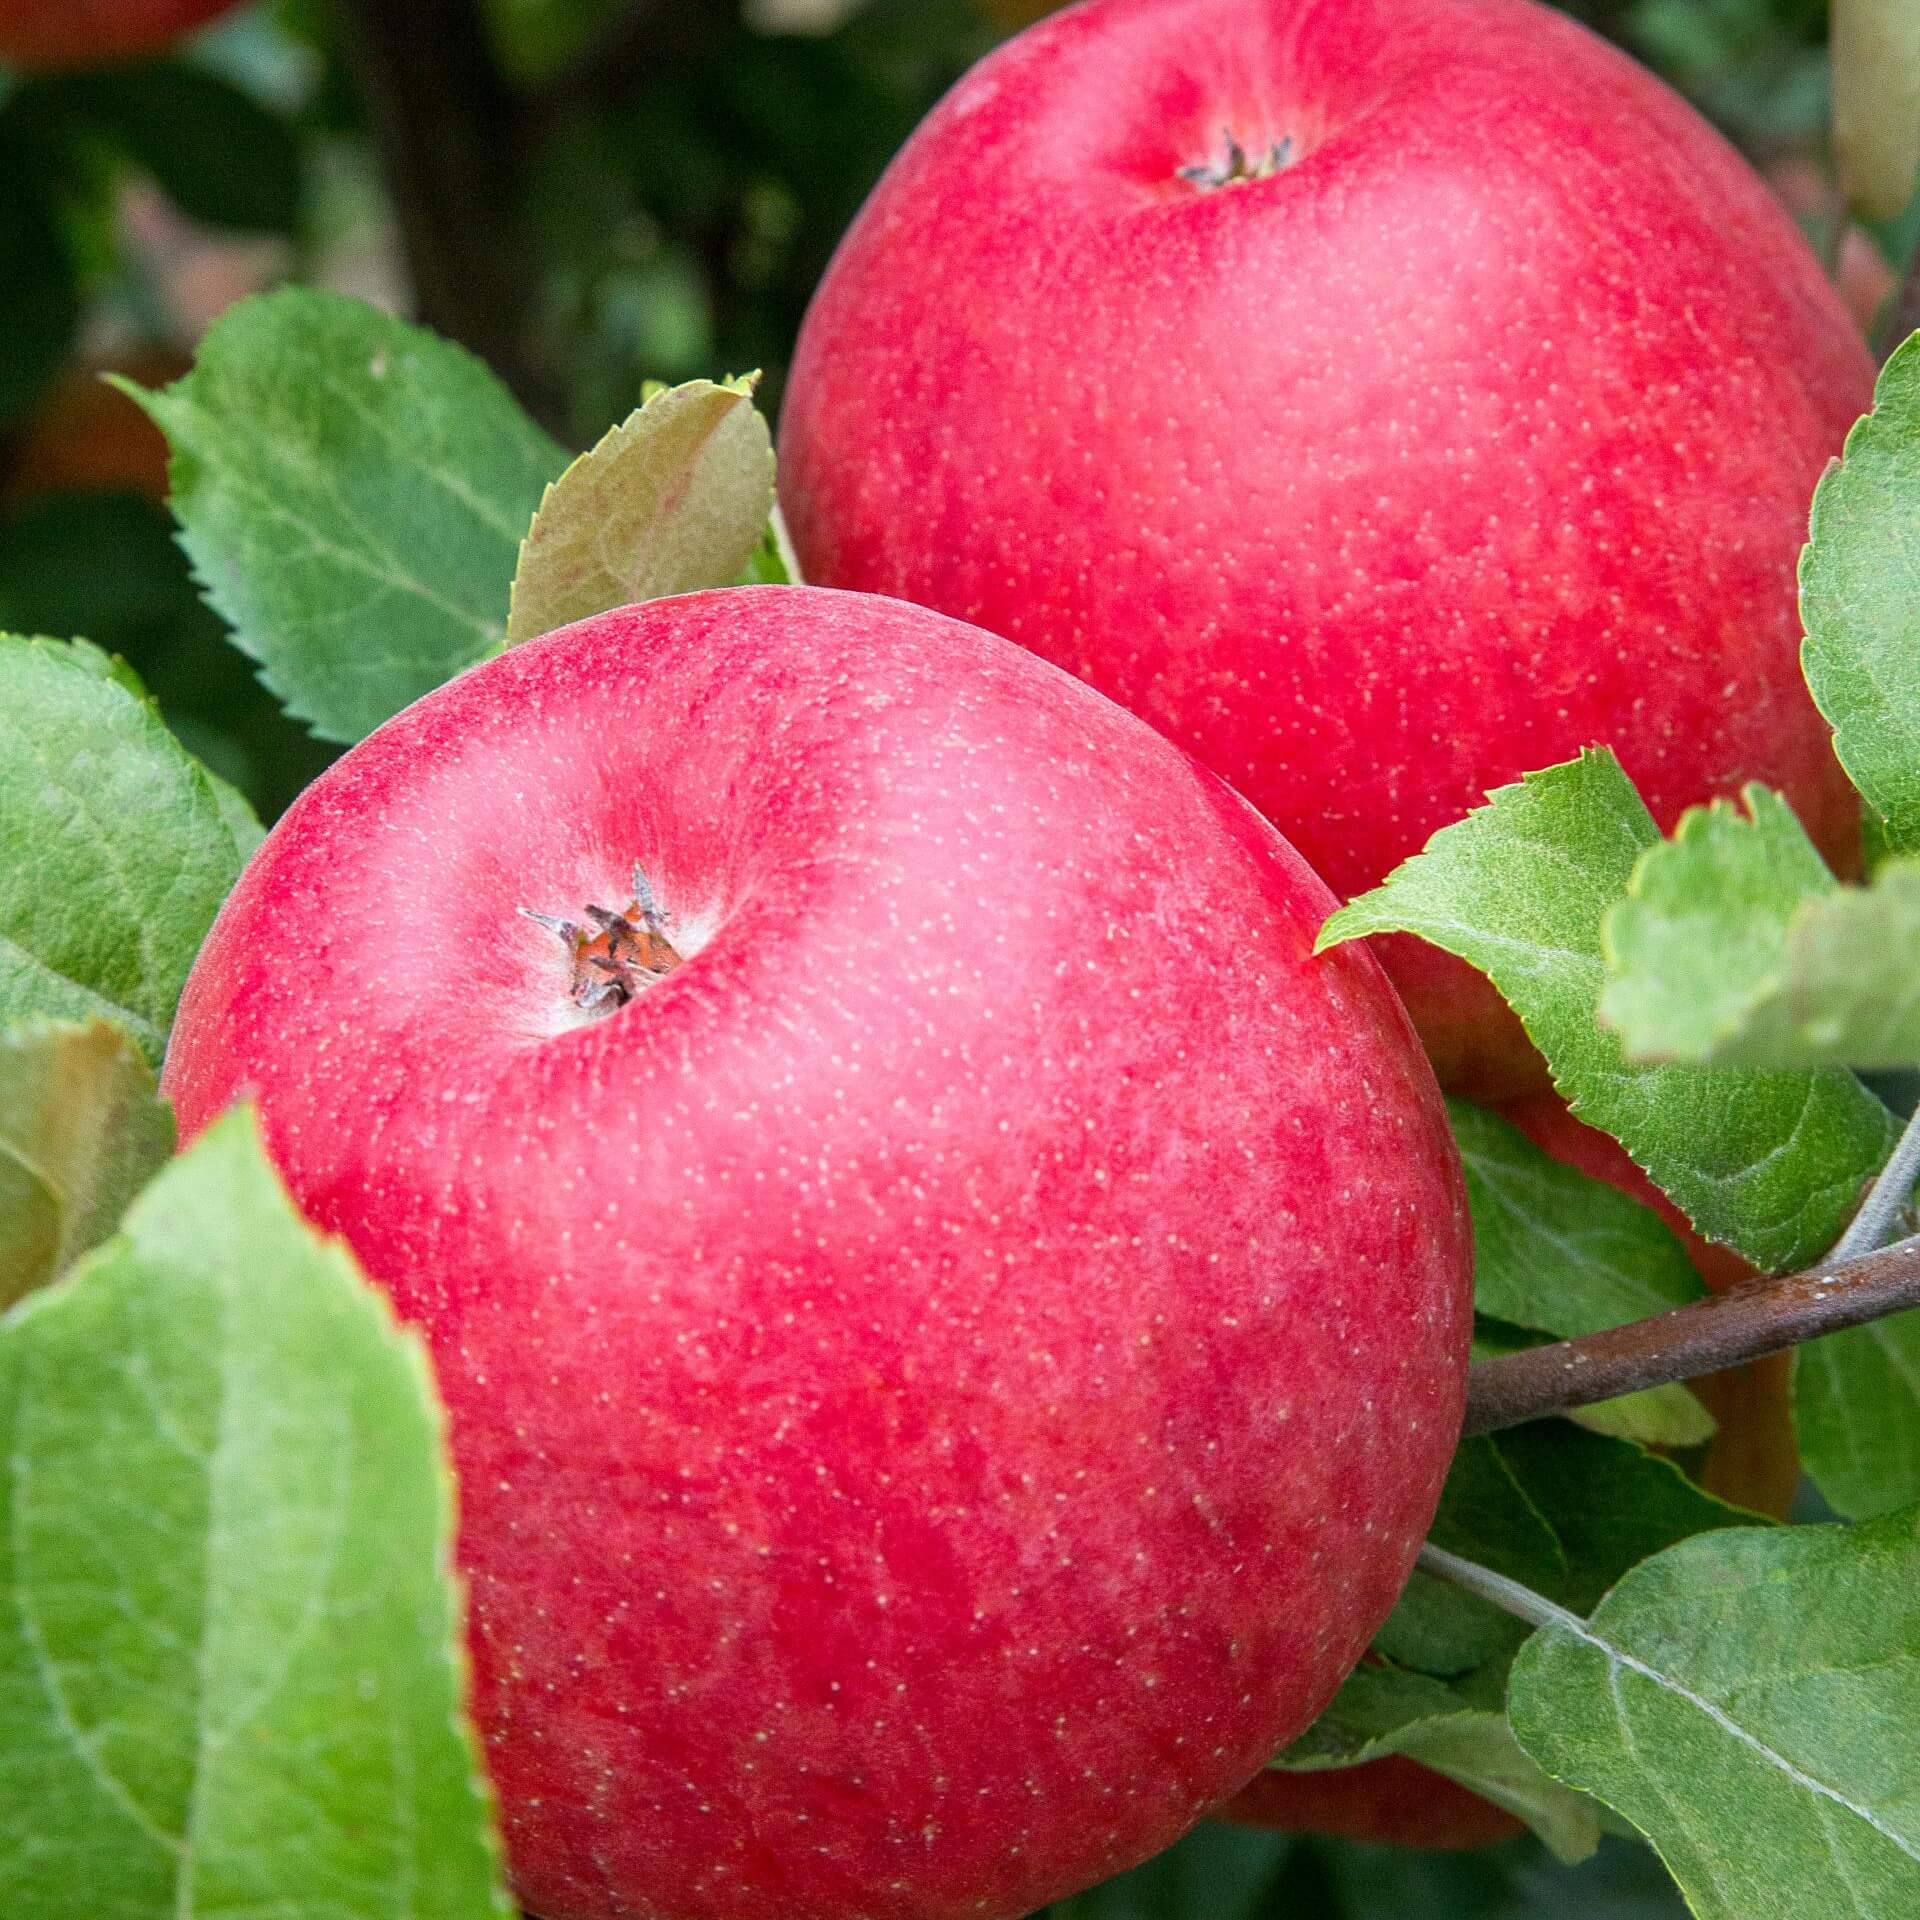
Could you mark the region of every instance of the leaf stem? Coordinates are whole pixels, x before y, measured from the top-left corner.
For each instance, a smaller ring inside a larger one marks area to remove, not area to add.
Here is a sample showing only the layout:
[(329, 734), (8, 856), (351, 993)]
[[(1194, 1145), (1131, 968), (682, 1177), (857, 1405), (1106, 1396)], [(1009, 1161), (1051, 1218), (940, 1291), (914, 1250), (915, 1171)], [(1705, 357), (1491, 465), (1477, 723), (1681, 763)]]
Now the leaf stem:
[(1882, 1247), (1901, 1212), (1910, 1204), (1920, 1171), (1920, 1109), (1915, 1112), (1855, 1216), (1829, 1255), (1827, 1264), (1836, 1266)]
[(1418, 1568), (1470, 1592), (1535, 1627), (1568, 1626), (1584, 1631), (1585, 1623), (1575, 1615), (1517, 1581), (1428, 1543), (1421, 1547), (1417, 1561)]
[(1790, 1276), (1758, 1278), (1748, 1284), (1624, 1326), (1483, 1361), (1470, 1369), (1465, 1434), (1494, 1431), (1669, 1382), (1693, 1379), (1797, 1346), (1812, 1339), (1920, 1306), (1920, 1234), (1878, 1251)]

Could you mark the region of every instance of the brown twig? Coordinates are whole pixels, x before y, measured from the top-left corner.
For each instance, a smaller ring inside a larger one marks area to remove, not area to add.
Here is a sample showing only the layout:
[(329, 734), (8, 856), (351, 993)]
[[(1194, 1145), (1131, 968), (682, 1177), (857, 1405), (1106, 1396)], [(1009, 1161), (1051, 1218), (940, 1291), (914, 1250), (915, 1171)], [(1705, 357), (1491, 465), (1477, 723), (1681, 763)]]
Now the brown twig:
[(526, 320), (533, 303), (534, 280), (518, 219), (522, 111), (500, 71), (475, 0), (334, 0), (345, 31), (343, 47), (361, 89), (397, 215), (421, 320), (483, 357), (533, 411), (552, 422), (556, 403), (549, 383), (529, 357)]
[(1805, 1341), (1920, 1306), (1920, 1235), (1846, 1263), (1783, 1277), (1763, 1278), (1660, 1315), (1568, 1341), (1528, 1349), (1480, 1362), (1470, 1372), (1465, 1433), (1477, 1434), (1506, 1428), (1657, 1385), (1700, 1377), (1799, 1345)]

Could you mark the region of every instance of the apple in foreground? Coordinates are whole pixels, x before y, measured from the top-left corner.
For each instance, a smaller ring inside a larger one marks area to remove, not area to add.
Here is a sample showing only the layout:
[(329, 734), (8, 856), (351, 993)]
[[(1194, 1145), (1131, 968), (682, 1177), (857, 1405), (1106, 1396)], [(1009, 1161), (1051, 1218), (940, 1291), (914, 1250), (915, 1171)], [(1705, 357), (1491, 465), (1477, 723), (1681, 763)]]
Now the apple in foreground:
[(605, 615), (519, 648), (428, 695), (343, 758), (276, 827), (219, 918), (186, 989), (164, 1075), (187, 1137), (248, 1093), (290, 1189), (426, 1332), (451, 1416), (476, 1696), (518, 1892), (544, 1920), (994, 1920), (1098, 1880), (1160, 1848), (1242, 1784), (1328, 1699), (1396, 1598), (1434, 1505), (1461, 1418), (1471, 1275), (1463, 1186), (1431, 1071), (1373, 959), (1310, 951), (1331, 895), (1254, 811), (1152, 730), (1025, 651), (917, 607), (810, 588), (699, 593)]
[(180, 37), (234, 8), (241, 0), (0, 0), (0, 61), (29, 69), (84, 67), (139, 58), (159, 52)]
[[(1238, 787), (1343, 896), (1367, 889), (1495, 786), (1600, 742), (1615, 748), (1660, 820), (1753, 778), (1785, 790), (1831, 861), (1857, 865), (1857, 805), (1798, 672), (1794, 574), (1814, 482), (1873, 392), (1861, 335), (1788, 216), (1737, 154), (1680, 99), (1582, 27), (1525, 0), (1093, 0), (1032, 27), (965, 77), (902, 150), (843, 242), (804, 322), (781, 433), (781, 498), (808, 578), (907, 597), (1013, 637), (1121, 700)], [(1380, 948), (1446, 1083), (1498, 1098), (1544, 1081), (1519, 1026), (1481, 978), (1433, 948), (1396, 936)]]
[[(1268, 1770), (1214, 1815), (1231, 1823), (1289, 1831), (1320, 1832), (1369, 1843), (1452, 1850), (1483, 1846), (1522, 1831), (1520, 1822), (1495, 1804), (1426, 1766), (1397, 1755), (1351, 1768), (1304, 1772)], [(1737, 1505), (1784, 1519), (1798, 1488), (1799, 1466), (1790, 1418), (1790, 1355), (1783, 1354), (1689, 1383), (1715, 1417), (1718, 1426), (1697, 1476), (1707, 1490)], [(1654, 1209), (1674, 1231), (1709, 1289), (1718, 1292), (1752, 1277), (1755, 1270), (1729, 1249), (1706, 1241), (1612, 1137), (1580, 1121), (1558, 1095), (1550, 1092), (1510, 1103), (1501, 1112), (1548, 1155)]]

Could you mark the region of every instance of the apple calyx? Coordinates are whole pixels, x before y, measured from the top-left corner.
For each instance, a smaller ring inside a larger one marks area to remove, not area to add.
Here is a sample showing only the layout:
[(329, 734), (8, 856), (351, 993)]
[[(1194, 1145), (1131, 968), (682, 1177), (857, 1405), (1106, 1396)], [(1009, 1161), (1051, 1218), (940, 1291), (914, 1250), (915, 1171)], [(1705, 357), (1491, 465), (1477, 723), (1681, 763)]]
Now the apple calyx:
[(1189, 164), (1176, 169), (1179, 178), (1206, 191), (1269, 178), (1287, 168), (1294, 160), (1293, 141), (1290, 135), (1270, 143), (1263, 153), (1250, 153), (1231, 128), (1222, 128), (1225, 160)]
[(574, 966), (569, 995), (581, 1012), (598, 1015), (614, 1012), (632, 1000), (637, 993), (678, 968), (684, 958), (666, 937), (664, 919), (643, 868), (636, 861), (632, 870), (632, 899), (623, 912), (589, 904), (584, 911), (591, 928), (568, 919), (527, 908), (520, 909), (523, 916), (555, 933), (567, 947)]

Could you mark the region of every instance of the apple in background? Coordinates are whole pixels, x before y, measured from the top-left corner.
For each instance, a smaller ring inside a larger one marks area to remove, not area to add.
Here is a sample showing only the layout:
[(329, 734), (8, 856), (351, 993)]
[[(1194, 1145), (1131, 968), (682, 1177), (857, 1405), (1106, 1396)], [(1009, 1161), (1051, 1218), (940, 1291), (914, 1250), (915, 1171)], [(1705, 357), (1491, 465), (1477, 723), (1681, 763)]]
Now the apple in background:
[(176, 39), (234, 8), (241, 0), (0, 0), (0, 62), (30, 69), (87, 67), (137, 58), (160, 52)]
[[(1663, 85), (1568, 19), (1524, 0), (1091, 0), (1032, 27), (966, 76), (900, 153), (843, 242), (806, 318), (788, 386), (781, 440), (781, 497), (808, 578), (907, 597), (1011, 636), (1119, 699), (1240, 788), (1343, 896), (1365, 890), (1493, 787), (1601, 741), (1614, 747), (1661, 820), (1751, 778), (1785, 789), (1830, 860), (1857, 864), (1857, 806), (1798, 672), (1794, 571), (1814, 482), (1873, 391), (1867, 349), (1793, 223), (1735, 151)], [(1542, 1083), (1537, 1059), (1490, 986), (1437, 950), (1398, 936), (1379, 948), (1446, 1082), (1491, 1096)]]
[(167, 499), (169, 451), (164, 436), (138, 405), (104, 380), (107, 372), (119, 373), (148, 388), (166, 385), (190, 370), (191, 360), (171, 348), (149, 345), (97, 362), (79, 362), (67, 371), (11, 438), (0, 461), (0, 508), (12, 509), (50, 492), (131, 492), (158, 503)]
[(1515, 1816), (1443, 1774), (1404, 1757), (1395, 1755), (1348, 1768), (1309, 1772), (1265, 1771), (1213, 1816), (1230, 1823), (1288, 1832), (1317, 1832), (1364, 1843), (1453, 1851), (1485, 1846), (1518, 1835), (1524, 1826)]
[(663, 600), (566, 628), (465, 674), (394, 719), (322, 777), (276, 827), (217, 922), (185, 992), (164, 1075), (186, 1138), (249, 1091), (290, 1188), (426, 1332), (452, 1419), (477, 1698), (518, 1892), (544, 1920), (994, 1920), (1099, 1880), (1162, 1847), (1251, 1777), (1326, 1701), (1397, 1597), (1431, 1513), (1461, 1420), (1471, 1285), (1463, 1186), (1431, 1071), (1372, 957), (1310, 952), (1331, 896), (1247, 805), (1147, 727), (1025, 651), (924, 610), (867, 596), (774, 587)]
[[(1783, 1353), (1689, 1383), (1719, 1424), (1698, 1478), (1709, 1491), (1730, 1502), (1781, 1518), (1787, 1514), (1799, 1486), (1800, 1470), (1791, 1417), (1791, 1354)], [(1708, 1289), (1720, 1293), (1753, 1277), (1756, 1270), (1729, 1247), (1708, 1242), (1612, 1137), (1580, 1121), (1557, 1094), (1548, 1093), (1507, 1104), (1501, 1112), (1547, 1154), (1653, 1208), (1676, 1233)]]

